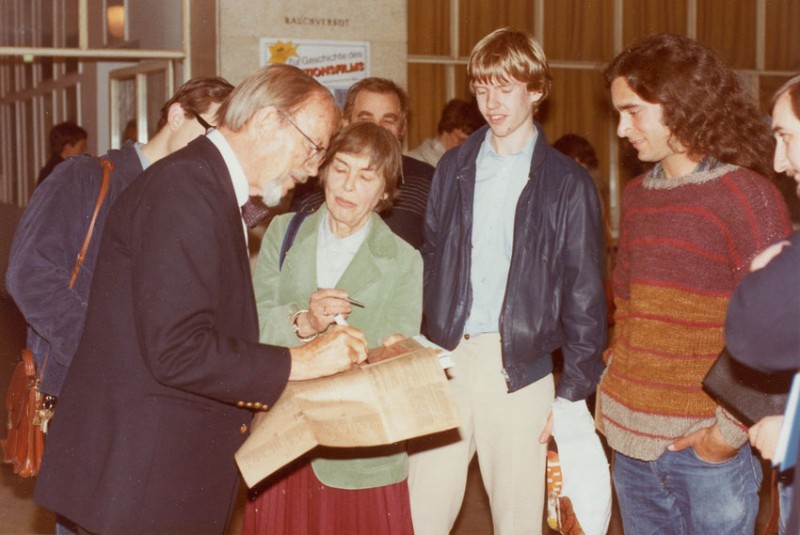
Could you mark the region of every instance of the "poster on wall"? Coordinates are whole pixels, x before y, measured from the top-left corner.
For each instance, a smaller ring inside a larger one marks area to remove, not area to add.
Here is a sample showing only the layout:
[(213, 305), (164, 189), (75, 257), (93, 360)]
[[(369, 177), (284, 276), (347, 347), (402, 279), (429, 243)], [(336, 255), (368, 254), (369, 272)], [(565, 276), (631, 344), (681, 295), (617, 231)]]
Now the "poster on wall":
[(340, 106), (344, 105), (348, 88), (356, 82), (369, 76), (369, 65), (370, 45), (368, 41), (352, 41), (276, 38), (260, 38), (260, 66), (278, 63), (290, 64), (303, 70), (315, 78), (332, 92)]

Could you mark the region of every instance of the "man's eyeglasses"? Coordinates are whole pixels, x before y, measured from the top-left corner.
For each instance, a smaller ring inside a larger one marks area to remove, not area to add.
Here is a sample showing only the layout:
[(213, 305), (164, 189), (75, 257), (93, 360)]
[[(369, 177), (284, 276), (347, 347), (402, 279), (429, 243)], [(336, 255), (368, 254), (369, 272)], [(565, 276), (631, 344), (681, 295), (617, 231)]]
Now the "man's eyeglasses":
[(208, 123), (200, 114), (193, 110), (191, 110), (192, 115), (193, 115), (200, 125), (205, 129), (207, 133), (216, 127)]
[(326, 148), (320, 146), (297, 125), (285, 111), (278, 109), (279, 113), (304, 137), (313, 148), (313, 150), (307, 157), (307, 162), (321, 162), (325, 155)]

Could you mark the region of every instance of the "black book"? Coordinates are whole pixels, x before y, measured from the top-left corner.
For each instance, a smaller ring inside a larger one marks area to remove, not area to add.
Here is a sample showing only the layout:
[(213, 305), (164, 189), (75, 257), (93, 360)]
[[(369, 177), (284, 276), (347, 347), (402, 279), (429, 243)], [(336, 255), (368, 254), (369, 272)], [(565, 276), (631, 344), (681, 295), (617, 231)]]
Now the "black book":
[(733, 359), (725, 347), (703, 380), (702, 386), (718, 403), (728, 410), (744, 424), (751, 426), (766, 416), (783, 414), (794, 374), (793, 372), (765, 373), (757, 371)]

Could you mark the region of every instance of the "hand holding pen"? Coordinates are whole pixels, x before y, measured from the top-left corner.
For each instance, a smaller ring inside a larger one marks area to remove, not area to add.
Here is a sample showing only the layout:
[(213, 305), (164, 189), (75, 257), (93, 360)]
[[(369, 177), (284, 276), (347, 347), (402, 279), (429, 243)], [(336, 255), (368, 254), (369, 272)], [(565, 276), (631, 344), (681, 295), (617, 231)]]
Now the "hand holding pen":
[(300, 315), (297, 319), (298, 333), (305, 336), (326, 331), (331, 324), (337, 322), (336, 317), (340, 317), (339, 323), (349, 317), (353, 306), (364, 308), (364, 305), (353, 299), (344, 290), (332, 289), (320, 289), (311, 294), (307, 313)]

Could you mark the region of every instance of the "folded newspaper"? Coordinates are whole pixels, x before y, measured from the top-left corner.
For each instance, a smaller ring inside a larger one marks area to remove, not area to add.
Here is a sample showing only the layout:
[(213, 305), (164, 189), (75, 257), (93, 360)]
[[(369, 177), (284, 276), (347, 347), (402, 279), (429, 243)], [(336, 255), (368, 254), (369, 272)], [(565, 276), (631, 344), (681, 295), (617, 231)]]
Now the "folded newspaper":
[(252, 423), (250, 436), (234, 455), (246, 484), (251, 487), (277, 470), (318, 445), (333, 447), (360, 447), (384, 445), (457, 427), (460, 423), (457, 411), (439, 355), (436, 351), (412, 339), (406, 339), (387, 348), (382, 347), (371, 350), (367, 363), (336, 375), (308, 381), (290, 382), (281, 397), (269, 411), (257, 414)]

